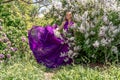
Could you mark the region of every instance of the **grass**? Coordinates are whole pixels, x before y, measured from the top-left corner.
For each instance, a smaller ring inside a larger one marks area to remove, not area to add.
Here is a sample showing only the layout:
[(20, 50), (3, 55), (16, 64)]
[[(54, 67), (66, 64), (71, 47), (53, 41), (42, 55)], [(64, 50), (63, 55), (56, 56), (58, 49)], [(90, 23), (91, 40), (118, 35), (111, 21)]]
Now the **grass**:
[(71, 66), (67, 65), (69, 66), (64, 66), (60, 68), (56, 69), (48, 69), (43, 66), (44, 65), (37, 64), (35, 60), (33, 58), (27, 59), (29, 58), (23, 58), (23, 59), (12, 57), (8, 62), (0, 63), (0, 80), (120, 80), (120, 67), (119, 65), (115, 66), (116, 65), (111, 65), (110, 67), (98, 68), (99, 67), (91, 68), (87, 66), (77, 65)]
[(108, 69), (107, 67), (105, 68), (96, 68), (98, 67), (94, 68), (84, 67), (80, 65), (76, 65), (73, 67), (63, 67), (63, 69), (62, 69), (55, 74), (53, 78), (53, 80), (120, 80), (120, 73), (119, 70), (120, 72), (120, 67), (116, 67), (111, 65)]

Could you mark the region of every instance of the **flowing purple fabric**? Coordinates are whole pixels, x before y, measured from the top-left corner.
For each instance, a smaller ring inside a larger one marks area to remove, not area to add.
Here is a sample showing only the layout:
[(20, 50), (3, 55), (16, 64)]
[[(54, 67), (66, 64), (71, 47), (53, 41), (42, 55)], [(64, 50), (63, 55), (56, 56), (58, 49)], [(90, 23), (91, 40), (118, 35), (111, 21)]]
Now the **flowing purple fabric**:
[[(46, 67), (51, 68), (55, 68), (62, 65), (70, 64), (72, 63), (72, 59), (68, 57), (67, 53), (66, 54), (66, 56), (61, 56), (62, 52), (63, 53), (68, 52), (68, 48), (69, 48), (67, 43), (63, 44), (61, 43), (65, 41), (65, 39), (62, 39), (55, 36), (53, 30), (57, 28), (57, 25), (51, 26), (49, 25), (44, 27), (38, 26), (34, 26), (30, 29), (28, 33), (28, 37), (30, 48), (32, 51), (34, 55), (34, 56), (38, 63), (41, 63), (45, 65)], [(67, 30), (68, 30), (68, 23), (67, 20), (64, 26), (64, 29)], [(72, 25), (73, 23), (74, 22), (69, 23)]]

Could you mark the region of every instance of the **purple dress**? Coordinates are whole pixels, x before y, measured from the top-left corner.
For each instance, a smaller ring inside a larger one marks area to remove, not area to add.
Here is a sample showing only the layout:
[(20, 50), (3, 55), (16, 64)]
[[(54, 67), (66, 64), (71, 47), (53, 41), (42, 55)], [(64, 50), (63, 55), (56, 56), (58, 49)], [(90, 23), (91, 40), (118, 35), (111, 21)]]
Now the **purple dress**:
[[(40, 63), (44, 64), (46, 67), (51, 68), (55, 68), (62, 65), (70, 64), (72, 63), (72, 59), (68, 57), (68, 56), (66, 52), (68, 52), (69, 49), (67, 48), (69, 48), (67, 43), (63, 44), (62, 44), (65, 40), (66, 39), (62, 39), (55, 36), (53, 30), (57, 28), (57, 24), (56, 26), (49, 26), (49, 25), (44, 27), (38, 26), (34, 26), (30, 29), (28, 33), (28, 37), (30, 48), (32, 51), (37, 62)], [(68, 23), (67, 20), (64, 26), (64, 30), (66, 30), (67, 32), (68, 28)], [(61, 57), (62, 53), (66, 53), (66, 56), (62, 56)], [(73, 23), (74, 22), (69, 23), (72, 25)]]

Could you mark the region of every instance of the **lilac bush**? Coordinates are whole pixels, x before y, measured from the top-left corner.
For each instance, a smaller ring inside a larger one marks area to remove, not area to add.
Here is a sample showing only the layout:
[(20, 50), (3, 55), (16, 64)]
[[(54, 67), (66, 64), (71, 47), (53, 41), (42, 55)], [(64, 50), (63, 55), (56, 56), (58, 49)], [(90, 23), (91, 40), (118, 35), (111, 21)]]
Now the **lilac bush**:
[[(70, 51), (67, 53), (70, 53), (71, 57), (72, 57), (78, 60), (78, 62), (100, 62), (105, 63), (103, 62), (119, 61), (120, 53), (119, 49), (120, 41), (120, 12), (119, 14), (120, 9), (120, 5), (118, 1), (116, 0), (88, 0), (65, 0), (67, 1), (62, 1), (63, 4), (54, 2), (53, 8), (51, 10), (52, 15), (55, 19), (57, 17), (60, 19), (57, 21), (61, 21), (62, 16), (65, 15), (65, 11), (69, 10), (70, 11), (73, 13), (75, 23), (77, 24), (71, 27), (70, 32), (71, 30), (74, 34), (75, 35), (71, 35), (71, 33), (67, 33), (67, 34), (63, 31), (66, 35), (68, 39), (69, 47), (70, 45)], [(74, 57), (77, 56), (77, 58)]]
[(1, 52), (0, 56), (1, 60), (7, 60), (11, 58), (13, 56), (15, 56), (22, 57), (26, 55), (23, 53), (27, 53), (28, 56), (30, 52), (30, 51), (26, 36), (27, 32), (26, 30), (19, 30), (16, 28), (11, 26), (10, 28), (3, 27), (1, 31), (0, 32), (0, 54)]

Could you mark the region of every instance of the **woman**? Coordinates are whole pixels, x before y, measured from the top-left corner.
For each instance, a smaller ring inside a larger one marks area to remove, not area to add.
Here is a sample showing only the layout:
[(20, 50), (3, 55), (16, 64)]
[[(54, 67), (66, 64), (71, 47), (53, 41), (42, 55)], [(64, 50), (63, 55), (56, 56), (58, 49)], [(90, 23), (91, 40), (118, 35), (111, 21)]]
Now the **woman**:
[[(51, 68), (55, 68), (62, 65), (70, 64), (72, 63), (72, 59), (68, 57), (67, 52), (68, 52), (68, 48), (69, 48), (67, 43), (63, 43), (65, 42), (65, 38), (62, 39), (55, 36), (54, 30), (56, 30), (56, 27), (60, 32), (60, 30), (64, 30), (63, 29), (67, 31), (70, 26), (73, 25), (72, 17), (72, 13), (70, 12), (66, 12), (65, 20), (62, 22), (61, 26), (57, 27), (59, 26), (51, 26), (53, 27), (49, 26), (43, 27), (37, 26), (33, 26), (31, 30), (28, 33), (28, 37), (30, 48), (31, 49), (33, 53), (35, 58), (36, 58), (37, 62), (40, 63), (44, 64), (46, 67)], [(61, 36), (63, 37), (62, 33)], [(65, 54), (64, 56), (62, 55)]]

